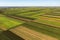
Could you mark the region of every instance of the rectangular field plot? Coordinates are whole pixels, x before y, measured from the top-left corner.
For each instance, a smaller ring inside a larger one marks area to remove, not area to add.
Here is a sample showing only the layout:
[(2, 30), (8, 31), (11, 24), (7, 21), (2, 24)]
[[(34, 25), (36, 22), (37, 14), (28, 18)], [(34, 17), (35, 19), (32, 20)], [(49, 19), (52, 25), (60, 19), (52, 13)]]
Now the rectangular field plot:
[(5, 16), (0, 14), (0, 28), (4, 29), (8, 29), (14, 27), (14, 26), (19, 25), (23, 23), (22, 21), (14, 20), (16, 19), (9, 18)]
[(47, 17), (41, 16), (35, 20), (37, 22), (49, 25), (53, 26), (58, 27), (60, 28), (60, 19), (59, 18)]
[[(19, 26), (19, 27), (12, 29), (9, 30), (14, 33), (19, 36), (20, 36), (26, 40), (58, 40), (58, 39), (47, 35), (43, 34), (40, 32), (34, 31), (36, 30), (31, 30), (30, 28), (26, 28), (30, 26), (24, 27), (26, 26)], [(33, 28), (33, 27), (32, 26), (32, 28)]]

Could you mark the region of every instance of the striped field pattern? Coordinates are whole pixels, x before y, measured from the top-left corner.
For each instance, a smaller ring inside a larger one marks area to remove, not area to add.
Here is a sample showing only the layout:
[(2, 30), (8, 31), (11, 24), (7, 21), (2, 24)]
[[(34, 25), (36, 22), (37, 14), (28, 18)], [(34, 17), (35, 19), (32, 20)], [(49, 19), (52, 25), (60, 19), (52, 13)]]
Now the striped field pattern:
[(42, 8), (38, 7), (28, 7), (18, 8), (14, 8), (10, 7), (12, 8), (1, 8), (0, 11), (0, 40), (60, 40), (60, 8), (56, 7), (58, 8), (51, 8), (45, 7), (47, 8), (40, 7)]

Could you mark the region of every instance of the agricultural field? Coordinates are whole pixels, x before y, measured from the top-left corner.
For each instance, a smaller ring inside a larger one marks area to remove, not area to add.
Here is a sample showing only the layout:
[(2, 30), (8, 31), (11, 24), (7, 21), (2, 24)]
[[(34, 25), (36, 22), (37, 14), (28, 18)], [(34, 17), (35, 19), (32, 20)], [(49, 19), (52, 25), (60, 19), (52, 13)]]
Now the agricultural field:
[[(11, 8), (0, 8), (0, 29), (1, 29), (1, 33), (0, 34), (3, 33), (4, 34), (4, 31), (7, 31), (8, 30), (9, 32), (6, 32), (9, 33), (9, 34), (12, 33), (14, 34), (17, 35), (18, 38), (18, 40), (20, 40), (19, 37), (22, 37), (23, 39), (25, 39), (25, 40), (60, 40), (60, 8), (57, 7), (19, 7), (19, 8), (14, 7), (13, 8), (11, 7)], [(11, 37), (12, 40), (15, 39), (14, 36), (12, 36), (10, 35), (10, 36), (8, 36), (8, 34), (6, 34), (7, 35), (7, 37)], [(8, 38), (7, 39), (8, 40)], [(4, 36), (4, 35), (3, 35)], [(1, 37), (1, 36), (0, 37)], [(18, 36), (19, 36), (19, 37)], [(13, 38), (12, 38), (13, 37)], [(16, 39), (17, 39), (17, 38)], [(2, 40), (3, 40), (3, 39)], [(10, 40), (10, 39), (9, 40)]]
[(15, 26), (18, 25), (22, 24), (24, 22), (16, 20), (11, 18), (9, 18), (4, 15), (0, 14), (0, 28), (4, 30), (6, 29), (10, 29), (10, 28)]

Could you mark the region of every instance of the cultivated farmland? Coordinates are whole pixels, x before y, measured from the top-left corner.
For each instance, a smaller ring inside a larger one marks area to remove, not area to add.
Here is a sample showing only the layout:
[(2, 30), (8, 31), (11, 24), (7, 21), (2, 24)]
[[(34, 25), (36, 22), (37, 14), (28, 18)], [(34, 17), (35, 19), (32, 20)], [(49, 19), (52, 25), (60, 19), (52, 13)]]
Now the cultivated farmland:
[[(19, 40), (21, 40), (19, 39), (24, 40), (60, 40), (60, 8), (56, 7), (13, 7), (9, 8), (10, 7), (6, 8), (1, 8), (0, 11), (0, 36), (1, 34), (0, 39), (2, 40), (6, 39), (4, 40), (16, 40), (14, 39)], [(10, 34), (10, 35), (9, 36), (9, 34)], [(2, 37), (2, 38), (1, 39), (1, 37)], [(16, 37), (16, 38), (15, 39), (15, 37)], [(2, 39), (3, 38), (5, 39)]]

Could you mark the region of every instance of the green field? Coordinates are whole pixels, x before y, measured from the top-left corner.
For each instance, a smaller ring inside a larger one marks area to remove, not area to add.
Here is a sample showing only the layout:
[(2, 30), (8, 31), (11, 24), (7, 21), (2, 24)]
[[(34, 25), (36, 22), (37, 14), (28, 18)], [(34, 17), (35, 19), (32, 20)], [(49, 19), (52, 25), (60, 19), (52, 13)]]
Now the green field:
[(5, 16), (0, 14), (0, 26), (5, 28), (8, 29), (12, 27), (16, 27), (14, 26), (19, 25), (23, 23), (22, 21), (19, 21), (15, 19), (9, 18)]

